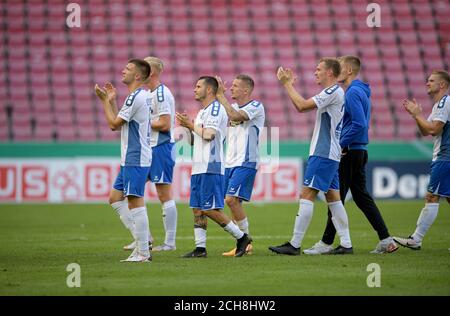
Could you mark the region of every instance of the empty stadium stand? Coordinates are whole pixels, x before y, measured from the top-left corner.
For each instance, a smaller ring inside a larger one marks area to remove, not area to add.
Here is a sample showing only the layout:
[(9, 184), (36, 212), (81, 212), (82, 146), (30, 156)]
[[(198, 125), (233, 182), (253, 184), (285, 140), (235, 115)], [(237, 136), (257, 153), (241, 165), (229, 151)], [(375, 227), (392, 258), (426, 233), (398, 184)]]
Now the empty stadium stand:
[(166, 61), (166, 70), (162, 78), (175, 94), (178, 110), (193, 114), (197, 111), (198, 105), (193, 98), (193, 86), (199, 76), (220, 74), (229, 84), (235, 75), (244, 72), (254, 77), (256, 82), (255, 97), (265, 104), (268, 126), (279, 126), (281, 139), (308, 140), (312, 132), (315, 113), (297, 114), (276, 78), (276, 70), (279, 65), (293, 68), (298, 76), (297, 88), (309, 98), (320, 90), (314, 83), (313, 73), (318, 57), (351, 54), (361, 56), (363, 63), (362, 78), (370, 83), (372, 88), (372, 125), (370, 131), (371, 140), (412, 140), (418, 138), (416, 126), (401, 106), (401, 99), (414, 96), (428, 113), (432, 107), (424, 85), (428, 73), (435, 68), (448, 69), (450, 50), (450, 6), (447, 0), (426, 0), (376, 1), (381, 7), (381, 28), (367, 28), (367, 1), (347, 0), (282, 0), (278, 1), (258, 0), (134, 0), (130, 1), (94, 0), (78, 1), (81, 8), (81, 28), (66, 27), (66, 1), (3, 1), (1, 7), (2, 30), (0, 62), (2, 66), (0, 85), (0, 141), (80, 141), (84, 142), (117, 140), (120, 134), (110, 131), (105, 123), (101, 105), (97, 100), (93, 91), (94, 84), (111, 81), (119, 88), (119, 96), (123, 99), (127, 93), (119, 78), (127, 58), (154, 55)]

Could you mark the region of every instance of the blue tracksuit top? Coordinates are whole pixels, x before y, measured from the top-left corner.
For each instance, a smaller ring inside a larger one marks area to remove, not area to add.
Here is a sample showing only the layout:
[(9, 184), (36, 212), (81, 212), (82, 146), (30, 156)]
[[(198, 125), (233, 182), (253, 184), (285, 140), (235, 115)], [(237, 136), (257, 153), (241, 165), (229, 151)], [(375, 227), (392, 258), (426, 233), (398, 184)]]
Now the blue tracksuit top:
[(345, 106), (340, 139), (340, 144), (342, 148), (357, 149), (367, 149), (368, 139), (368, 133), (370, 118), (371, 103), (370, 100), (371, 91), (368, 84), (357, 79), (352, 81), (345, 93)]

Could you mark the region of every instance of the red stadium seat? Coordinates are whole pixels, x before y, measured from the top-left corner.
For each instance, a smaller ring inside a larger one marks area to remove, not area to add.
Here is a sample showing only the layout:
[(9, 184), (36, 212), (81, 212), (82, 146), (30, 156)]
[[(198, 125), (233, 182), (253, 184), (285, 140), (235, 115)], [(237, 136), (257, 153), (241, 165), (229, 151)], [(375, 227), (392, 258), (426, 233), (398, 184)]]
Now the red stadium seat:
[[(0, 119), (6, 116), (5, 108), (11, 104), (13, 108), (13, 121), (25, 127), (19, 131), (14, 124), (12, 140), (52, 140), (55, 135), (59, 141), (117, 141), (119, 136), (106, 127), (100, 105), (93, 94), (93, 83), (115, 82), (119, 92), (119, 98), (123, 99), (128, 92), (120, 81), (121, 72), (129, 57), (160, 56), (166, 64), (163, 80), (176, 96), (178, 107), (195, 113), (199, 107), (193, 96), (193, 88), (198, 75), (218, 73), (230, 83), (239, 72), (251, 74), (256, 81), (255, 96), (267, 105), (267, 122), (272, 126), (284, 126), (280, 131), (282, 139), (309, 140), (315, 118), (314, 113), (297, 114), (276, 78), (275, 71), (281, 65), (292, 68), (299, 77), (296, 87), (308, 98), (320, 91), (314, 80), (315, 65), (319, 57), (346, 54), (359, 54), (363, 63), (361, 75), (372, 87), (373, 119), (370, 135), (372, 139), (413, 139), (418, 136), (398, 105), (401, 99), (414, 94), (426, 111), (431, 109), (431, 102), (425, 92), (424, 83), (431, 69), (448, 67), (448, 45), (449, 39), (448, 4), (440, 1), (410, 1), (382, 2), (382, 28), (369, 29), (366, 24), (368, 2), (333, 0), (323, 0), (306, 2), (283, 0), (274, 2), (244, 1), (169, 0), (162, 3), (144, 0), (128, 1), (94, 0), (83, 3), (82, 28), (65, 29), (65, 3), (30, 1), (10, 1), (1, 14), (6, 26), (5, 55), (0, 57), (0, 62), (9, 65), (0, 84), (0, 97), (3, 101), (0, 111)], [(11, 136), (7, 129), (0, 127), (0, 141), (7, 141)], [(36, 116), (36, 127), (32, 131), (29, 114)], [(395, 124), (405, 124), (403, 130)]]

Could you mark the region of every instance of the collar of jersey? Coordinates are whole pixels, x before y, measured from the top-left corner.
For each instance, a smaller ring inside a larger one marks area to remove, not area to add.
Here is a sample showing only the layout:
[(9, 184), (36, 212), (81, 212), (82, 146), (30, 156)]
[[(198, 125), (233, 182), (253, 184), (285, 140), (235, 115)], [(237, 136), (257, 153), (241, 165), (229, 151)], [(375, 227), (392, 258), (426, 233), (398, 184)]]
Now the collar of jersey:
[(208, 109), (210, 105), (215, 103), (216, 101), (218, 104), (218, 100), (217, 99), (213, 100), (210, 104), (207, 104), (209, 105), (202, 110), (204, 110)]
[(252, 102), (256, 101), (252, 99), (253, 100), (251, 100), (245, 104), (241, 106), (238, 105), (239, 108), (242, 108), (246, 106)]
[(323, 89), (324, 90), (326, 90), (336, 86), (340, 86), (337, 84), (337, 83), (330, 86)]
[(159, 87), (163, 86), (163, 83), (161, 83), (153, 90), (149, 90), (152, 92), (156, 91)]

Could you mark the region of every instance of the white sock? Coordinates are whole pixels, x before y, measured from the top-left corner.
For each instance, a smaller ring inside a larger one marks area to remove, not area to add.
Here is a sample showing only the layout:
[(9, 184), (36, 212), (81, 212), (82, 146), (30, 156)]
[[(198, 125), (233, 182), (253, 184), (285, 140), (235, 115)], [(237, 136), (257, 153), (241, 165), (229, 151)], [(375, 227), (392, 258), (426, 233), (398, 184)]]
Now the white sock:
[(234, 238), (239, 239), (243, 237), (244, 236), (244, 232), (242, 232), (236, 224), (232, 221), (230, 221), (224, 228), (224, 230), (231, 234)]
[(340, 245), (343, 247), (348, 248), (352, 247), (352, 245), (350, 237), (348, 219), (346, 211), (341, 201), (334, 202), (328, 203), (328, 205), (332, 214), (332, 221), (340, 238)]
[(240, 221), (236, 221), (236, 223), (241, 231), (249, 235), (249, 226), (248, 219), (247, 217)]
[(149, 225), (147, 211), (146, 206), (132, 209), (131, 211), (135, 224), (135, 232), (137, 244), (139, 251), (144, 254), (148, 254), (149, 250)]
[(154, 242), (152, 235), (150, 227), (149, 218), (148, 219), (147, 209), (146, 211), (148, 223), (148, 239), (150, 244), (153, 244), (153, 240)]
[(425, 235), (435, 220), (437, 216), (439, 207), (439, 203), (426, 203), (424, 208), (422, 210), (417, 222), (417, 226), (415, 231), (412, 237), (416, 242), (422, 242), (423, 239)]
[(196, 247), (205, 248), (206, 248), (206, 242), (207, 230), (202, 228), (196, 227), (194, 228), (195, 242)]
[(122, 200), (111, 204), (111, 206), (116, 212), (120, 219), (124, 225), (131, 233), (134, 239), (135, 239), (134, 230), (134, 220), (132, 215), (129, 209), (128, 208), (128, 203), (126, 200)]
[(163, 216), (163, 220), (165, 231), (165, 241), (164, 243), (171, 246), (175, 246), (176, 233), (177, 225), (177, 210), (176, 205), (174, 200), (171, 200), (166, 202), (162, 204)]
[(293, 236), (290, 242), (292, 246), (296, 248), (300, 248), (302, 241), (311, 221), (313, 213), (314, 203), (311, 201), (304, 199), (300, 199), (298, 213), (296, 217), (294, 227)]

